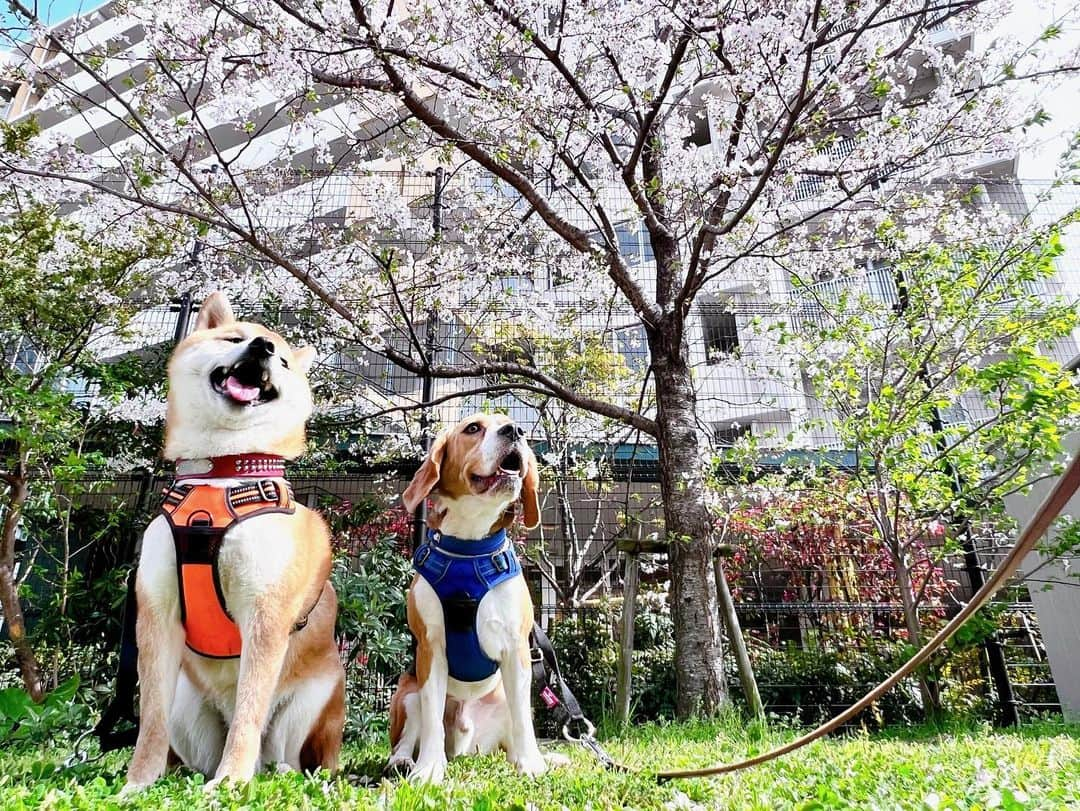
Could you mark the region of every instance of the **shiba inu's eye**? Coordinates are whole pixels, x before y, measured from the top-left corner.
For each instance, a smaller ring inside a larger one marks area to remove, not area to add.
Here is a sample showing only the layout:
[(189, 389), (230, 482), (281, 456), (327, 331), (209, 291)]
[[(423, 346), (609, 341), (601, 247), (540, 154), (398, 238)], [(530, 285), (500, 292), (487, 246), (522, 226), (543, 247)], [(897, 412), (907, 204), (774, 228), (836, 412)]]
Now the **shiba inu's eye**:
[(477, 422), (478, 423), (472, 423), (468, 425), (464, 428), (464, 433), (469, 434), (474, 434), (479, 432), (482, 428), (481, 424)]
[(237, 344), (243, 342), (244, 338), (237, 336), (230, 336), (222, 339), (228, 342)]
[(286, 369), (287, 369), (291, 368), (287, 360), (283, 357), (282, 356), (281, 361), (282, 366)]

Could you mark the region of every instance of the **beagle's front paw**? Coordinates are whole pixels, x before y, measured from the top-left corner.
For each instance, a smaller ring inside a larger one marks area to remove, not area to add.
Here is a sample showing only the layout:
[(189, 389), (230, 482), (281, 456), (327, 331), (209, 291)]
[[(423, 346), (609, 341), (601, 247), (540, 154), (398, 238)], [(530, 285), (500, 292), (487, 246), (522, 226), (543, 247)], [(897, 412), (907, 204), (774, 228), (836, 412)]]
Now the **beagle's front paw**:
[(548, 765), (543, 755), (537, 750), (519, 756), (510, 758), (511, 762), (520, 774), (530, 777), (535, 777), (539, 776), (545, 772)]
[(415, 764), (411, 757), (404, 755), (391, 755), (383, 771), (384, 776), (391, 777), (400, 777), (410, 773), (415, 767)]
[(565, 754), (558, 752), (549, 752), (542, 755), (549, 768), (561, 768), (569, 766), (571, 763), (571, 759)]
[(420, 784), (423, 783), (438, 784), (443, 783), (445, 776), (446, 760), (444, 757), (427, 761), (422, 761), (416, 764), (409, 775), (409, 782)]

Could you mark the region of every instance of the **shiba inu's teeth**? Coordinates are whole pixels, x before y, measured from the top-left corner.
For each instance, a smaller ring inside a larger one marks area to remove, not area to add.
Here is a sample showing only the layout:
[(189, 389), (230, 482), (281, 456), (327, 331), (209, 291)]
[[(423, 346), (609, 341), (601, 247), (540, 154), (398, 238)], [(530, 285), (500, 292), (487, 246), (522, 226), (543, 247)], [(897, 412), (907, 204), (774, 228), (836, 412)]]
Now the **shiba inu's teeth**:
[(264, 370), (261, 376), (261, 380), (263, 384), (269, 383), (270, 375), (268, 370)]

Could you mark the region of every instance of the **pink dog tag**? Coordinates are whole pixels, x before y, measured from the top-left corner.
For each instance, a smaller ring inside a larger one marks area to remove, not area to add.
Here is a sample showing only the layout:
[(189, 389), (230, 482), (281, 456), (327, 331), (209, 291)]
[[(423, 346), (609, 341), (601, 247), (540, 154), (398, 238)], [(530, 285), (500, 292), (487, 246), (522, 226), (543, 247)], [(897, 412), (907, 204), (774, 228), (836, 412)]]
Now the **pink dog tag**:
[(549, 710), (561, 703), (549, 686), (545, 686), (540, 693), (540, 696)]

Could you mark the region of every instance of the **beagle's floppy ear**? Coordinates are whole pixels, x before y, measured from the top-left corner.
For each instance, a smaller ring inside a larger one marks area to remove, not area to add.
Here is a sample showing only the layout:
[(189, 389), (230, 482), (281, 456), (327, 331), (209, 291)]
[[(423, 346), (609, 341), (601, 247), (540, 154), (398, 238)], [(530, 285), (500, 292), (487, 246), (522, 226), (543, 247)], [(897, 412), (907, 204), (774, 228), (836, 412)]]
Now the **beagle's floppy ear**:
[(211, 329), (235, 322), (235, 316), (228, 300), (224, 293), (217, 291), (206, 297), (201, 305), (194, 329), (196, 330)]
[(528, 529), (534, 529), (540, 522), (539, 485), (539, 472), (537, 459), (531, 449), (526, 448), (524, 458), (526, 465), (526, 473), (523, 481), (521, 497), (523, 504), (523, 524)]
[(428, 496), (438, 483), (448, 433), (443, 432), (434, 441), (427, 457), (422, 464), (407, 487), (402, 496), (403, 503), (410, 513), (414, 512), (423, 500)]

